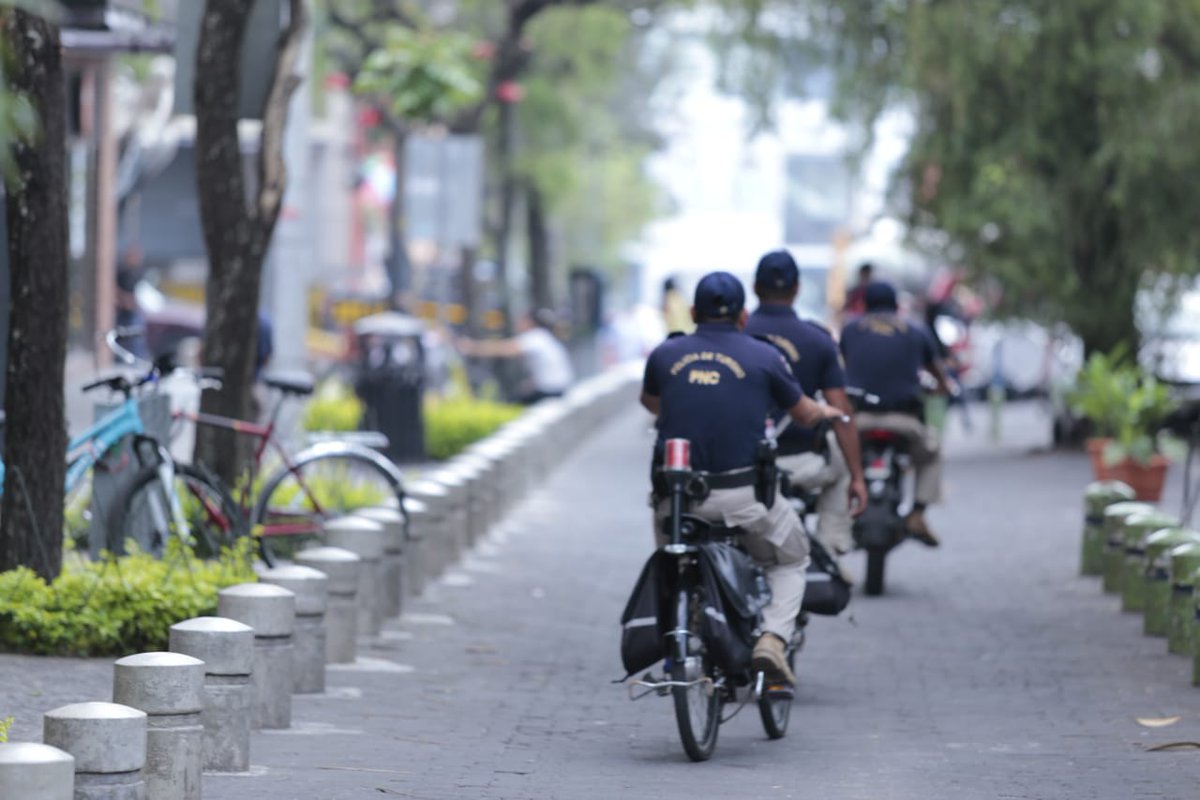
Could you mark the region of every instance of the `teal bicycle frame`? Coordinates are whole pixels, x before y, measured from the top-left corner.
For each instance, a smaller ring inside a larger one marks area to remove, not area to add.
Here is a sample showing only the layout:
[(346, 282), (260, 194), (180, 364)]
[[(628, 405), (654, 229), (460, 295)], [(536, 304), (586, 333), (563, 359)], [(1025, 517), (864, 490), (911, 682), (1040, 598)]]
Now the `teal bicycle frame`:
[[(174, 463), (167, 449), (146, 435), (137, 400), (127, 396), (120, 406), (107, 414), (68, 443), (67, 450), (68, 464), (64, 483), (66, 491), (71, 491), (107, 452), (128, 437), (132, 437), (134, 455), (141, 462), (140, 444), (152, 444), (155, 449), (160, 480), (165, 488), (170, 507), (169, 514), (182, 538), (189, 539), (189, 532), (178, 496), (174, 491)], [(162, 530), (167, 530), (168, 510), (163, 508), (157, 495), (152, 494), (149, 504), (154, 523)], [(5, 471), (4, 464), (0, 460), (0, 492), (2, 492)]]

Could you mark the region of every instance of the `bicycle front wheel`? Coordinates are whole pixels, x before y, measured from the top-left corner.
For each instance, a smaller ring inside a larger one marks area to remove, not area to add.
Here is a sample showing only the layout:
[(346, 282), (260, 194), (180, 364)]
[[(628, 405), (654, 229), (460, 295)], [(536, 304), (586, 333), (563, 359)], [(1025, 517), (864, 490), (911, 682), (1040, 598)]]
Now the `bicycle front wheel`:
[(351, 513), (357, 509), (390, 505), (402, 509), (404, 493), (397, 479), (370, 456), (352, 451), (340, 451), (320, 455), (281, 469), (264, 483), (263, 493), (256, 504), (252, 522), (260, 539), (260, 551), (265, 562), (271, 565), (319, 542), (324, 520)]
[(702, 597), (696, 592), (683, 591), (677, 603), (677, 609), (687, 609), (688, 642), (685, 652), (677, 652), (671, 670), (671, 681), (684, 684), (672, 687), (676, 720), (683, 748), (690, 759), (697, 762), (706, 760), (713, 754), (718, 736), (722, 701), (720, 690), (713, 682), (713, 668), (704, 648), (699, 624), (703, 610)]
[[(771, 739), (779, 739), (785, 736), (789, 721), (794, 695), (793, 687), (782, 681), (777, 683), (767, 682), (763, 688), (763, 693), (758, 702), (761, 719), (767, 736)], [(795, 671), (795, 650), (789, 648), (787, 659), (789, 668)]]
[[(126, 541), (131, 539), (143, 550), (157, 556), (161, 556), (170, 537), (185, 538), (197, 556), (207, 559), (216, 558), (245, 534), (245, 525), (237, 506), (227, 491), (208, 470), (193, 465), (175, 464), (174, 469), (174, 486), (167, 489), (157, 466), (146, 467), (138, 474), (116, 506), (109, 529), (110, 533), (109, 550), (115, 554), (124, 553)], [(178, 499), (187, 527), (187, 532), (178, 530), (171, 509), (173, 496)]]

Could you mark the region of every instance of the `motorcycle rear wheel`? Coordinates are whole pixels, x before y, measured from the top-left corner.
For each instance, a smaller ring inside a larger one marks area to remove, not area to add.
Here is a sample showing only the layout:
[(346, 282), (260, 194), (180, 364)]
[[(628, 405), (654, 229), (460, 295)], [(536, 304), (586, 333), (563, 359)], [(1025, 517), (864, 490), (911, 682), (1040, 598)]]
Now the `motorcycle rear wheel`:
[[(773, 691), (770, 686), (764, 687), (764, 695), (758, 701), (760, 714), (764, 730), (769, 738), (774, 740), (783, 738), (786, 734), (794, 698), (794, 692), (792, 688), (785, 685)], [(795, 673), (795, 649), (788, 651), (787, 659), (790, 669)]]
[(867, 550), (867, 557), (865, 585), (865, 594), (872, 596), (877, 596), (883, 594), (884, 590), (885, 563), (887, 552), (883, 550)]

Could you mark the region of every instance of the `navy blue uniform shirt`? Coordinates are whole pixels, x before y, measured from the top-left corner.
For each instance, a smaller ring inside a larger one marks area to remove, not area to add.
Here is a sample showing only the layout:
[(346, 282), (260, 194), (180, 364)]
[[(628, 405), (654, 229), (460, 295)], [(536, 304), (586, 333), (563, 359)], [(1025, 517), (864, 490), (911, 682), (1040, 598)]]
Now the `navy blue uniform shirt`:
[[(783, 353), (796, 379), (810, 397), (815, 397), (817, 390), (845, 388), (846, 380), (836, 344), (830, 334), (816, 324), (800, 319), (790, 306), (775, 304), (762, 304), (749, 318), (745, 332), (752, 335), (765, 337)], [(792, 423), (779, 437), (779, 454), (790, 454), (812, 450), (813, 430)], [(776, 419), (783, 415), (776, 413)]]
[(919, 409), (922, 393), (919, 378), (919, 369), (936, 361), (932, 336), (922, 324), (903, 318), (892, 312), (871, 313), (847, 323), (842, 332), (840, 343), (845, 362), (848, 384), (880, 397), (882, 409), (899, 410)]
[(644, 376), (643, 392), (660, 398), (659, 439), (682, 438), (690, 440), (693, 469), (717, 472), (753, 466), (758, 442), (763, 439), (766, 419), (772, 408), (792, 408), (804, 394), (783, 357), (775, 348), (739, 331), (731, 323), (701, 323), (693, 334), (669, 338), (649, 355)]

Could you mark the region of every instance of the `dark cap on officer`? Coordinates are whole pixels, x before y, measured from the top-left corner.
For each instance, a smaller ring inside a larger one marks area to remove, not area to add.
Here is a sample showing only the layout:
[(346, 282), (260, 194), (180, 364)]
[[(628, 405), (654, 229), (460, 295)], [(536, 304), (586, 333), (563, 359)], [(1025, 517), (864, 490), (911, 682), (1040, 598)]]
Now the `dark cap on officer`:
[(713, 272), (703, 277), (696, 287), (693, 304), (698, 321), (709, 319), (734, 318), (741, 312), (745, 304), (745, 293), (740, 281), (728, 272)]
[(799, 269), (792, 255), (787, 250), (775, 250), (764, 255), (758, 262), (755, 278), (755, 287), (760, 290), (766, 290), (772, 292), (787, 292), (798, 286), (800, 278)]
[(867, 311), (873, 312), (890, 311), (896, 311), (898, 306), (896, 290), (891, 284), (883, 281), (875, 281), (867, 285), (864, 291), (864, 300)]

